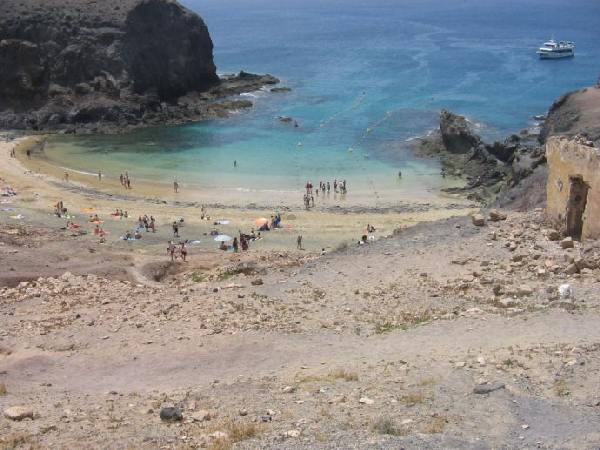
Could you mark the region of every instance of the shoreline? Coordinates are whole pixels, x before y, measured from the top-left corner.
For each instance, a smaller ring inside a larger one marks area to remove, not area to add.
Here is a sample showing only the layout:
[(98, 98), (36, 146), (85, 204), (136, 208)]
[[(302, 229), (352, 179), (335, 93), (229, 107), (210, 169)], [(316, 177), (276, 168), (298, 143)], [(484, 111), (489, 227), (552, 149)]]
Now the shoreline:
[[(144, 237), (138, 246), (156, 255), (163, 253), (160, 249), (172, 236), (169, 223), (180, 217), (185, 217), (186, 228), (182, 238), (202, 241), (194, 252), (208, 252), (216, 256), (221, 253), (208, 234), (213, 228), (235, 237), (238, 231), (248, 232), (255, 227), (254, 220), (258, 217), (269, 217), (277, 212), (282, 213), (284, 228), (262, 234), (264, 239), (251, 248), (251, 252), (261, 253), (276, 250), (295, 250), (297, 234), (303, 235), (306, 250), (302, 254), (319, 254), (323, 248), (329, 252), (341, 246), (356, 244), (368, 223), (376, 225), (377, 231), (373, 235), (376, 240), (393, 235), (397, 230), (422, 222), (469, 214), (479, 207), (455, 197), (437, 203), (400, 203), (394, 206), (380, 207), (329, 205), (320, 205), (308, 212), (294, 202), (284, 202), (280, 204), (228, 202), (226, 196), (214, 196), (210, 202), (199, 201), (197, 193), (176, 194), (166, 185), (137, 182), (131, 191), (125, 191), (116, 180), (103, 178), (101, 184), (88, 175), (70, 173), (69, 182), (62, 180), (62, 170), (34, 158), (25, 157), (27, 149), (38, 144), (43, 137), (29, 136), (13, 141), (0, 143), (0, 157), (10, 162), (0, 169), (0, 176), (20, 194), (10, 200), (16, 211), (26, 217), (18, 222), (37, 226), (64, 227), (65, 221), (52, 216), (52, 205), (61, 200), (75, 215), (75, 219), (86, 229), (84, 209), (93, 207), (104, 221), (103, 228), (109, 232), (109, 245), (119, 249), (131, 247), (128, 243), (118, 240), (119, 235), (134, 227), (137, 217), (146, 214), (157, 217), (159, 231), (156, 235)], [(129, 211), (128, 221), (111, 221), (109, 214), (117, 208)], [(211, 220), (201, 219), (201, 204), (207, 208)], [(17, 158), (9, 158), (10, 147), (17, 146)], [(228, 221), (228, 225), (215, 227), (212, 222), (223, 219)], [(1, 214), (0, 221), (12, 223), (7, 214)], [(97, 246), (98, 239), (88, 234), (88, 239)]]

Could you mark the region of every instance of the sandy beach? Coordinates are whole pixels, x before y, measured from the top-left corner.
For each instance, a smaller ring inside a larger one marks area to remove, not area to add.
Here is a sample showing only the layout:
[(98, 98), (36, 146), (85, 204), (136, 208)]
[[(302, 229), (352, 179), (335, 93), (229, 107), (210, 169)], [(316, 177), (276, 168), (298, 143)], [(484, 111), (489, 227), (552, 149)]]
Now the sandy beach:
[[(470, 213), (475, 205), (458, 197), (442, 196), (434, 203), (416, 203), (400, 202), (395, 205), (370, 207), (337, 200), (337, 196), (322, 202), (317, 198), (315, 207), (307, 212), (301, 205), (302, 191), (284, 194), (274, 203), (270, 194), (257, 192), (252, 194), (253, 203), (233, 192), (212, 190), (205, 192), (183, 188), (175, 195), (171, 183), (150, 183), (133, 179), (132, 190), (125, 190), (116, 178), (104, 176), (100, 182), (97, 176), (57, 167), (40, 158), (26, 156), (27, 149), (36, 146), (44, 137), (28, 137), (0, 144), (0, 157), (6, 162), (0, 170), (4, 182), (17, 190), (18, 195), (11, 199), (11, 211), (3, 213), (3, 220), (40, 226), (64, 227), (67, 219), (60, 219), (53, 215), (53, 205), (61, 200), (73, 216), (71, 220), (82, 226), (83, 230), (91, 231), (94, 226), (88, 223), (90, 215), (97, 214), (103, 222), (102, 227), (109, 233), (106, 245), (162, 253), (167, 242), (173, 237), (171, 223), (184, 217), (185, 225), (180, 232), (181, 240), (200, 241), (192, 250), (192, 254), (200, 251), (221, 254), (209, 233), (216, 228), (221, 233), (236, 236), (240, 230), (247, 233), (256, 226), (254, 222), (257, 218), (269, 218), (278, 212), (282, 215), (283, 227), (263, 234), (264, 238), (251, 246), (251, 251), (278, 249), (287, 250), (296, 249), (296, 237), (302, 234), (304, 251), (308, 254), (334, 250), (340, 246), (354, 245), (365, 232), (366, 224), (377, 227), (372, 239), (379, 239), (393, 234), (395, 230), (421, 222)], [(157, 233), (144, 234), (141, 240), (133, 243), (120, 241), (119, 237), (136, 226), (138, 217), (146, 214), (157, 218)], [(115, 220), (110, 216), (117, 208), (128, 212), (129, 219)], [(201, 220), (201, 205), (204, 205), (211, 220)], [(10, 150), (14, 147), (18, 158), (10, 158)], [(98, 239), (89, 235), (90, 243), (97, 244)], [(21, 214), (24, 219), (10, 219)], [(69, 174), (67, 182), (64, 176), (65, 172)], [(226, 223), (214, 225), (217, 221)]]

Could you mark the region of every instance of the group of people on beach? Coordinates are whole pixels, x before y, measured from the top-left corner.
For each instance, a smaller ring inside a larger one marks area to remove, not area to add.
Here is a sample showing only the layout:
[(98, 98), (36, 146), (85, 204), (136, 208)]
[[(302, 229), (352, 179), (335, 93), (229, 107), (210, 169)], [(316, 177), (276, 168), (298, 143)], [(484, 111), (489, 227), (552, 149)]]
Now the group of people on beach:
[(128, 212), (117, 208), (114, 213), (110, 214), (115, 218), (120, 218), (118, 219), (128, 218)]
[(155, 218), (151, 215), (149, 218), (148, 215), (140, 216), (138, 218), (137, 230), (145, 229), (146, 232), (152, 231), (154, 234), (156, 231), (156, 223)]
[(120, 183), (123, 187), (127, 189), (131, 189), (131, 181), (128, 173), (126, 170), (125, 174), (122, 174), (121, 172), (119, 179), (120, 179)]
[(320, 180), (319, 185), (315, 190), (311, 181), (307, 181), (305, 187), (306, 191), (303, 198), (304, 205), (307, 210), (315, 206), (315, 195), (318, 197), (320, 193), (322, 196), (330, 194), (332, 186), (333, 184), (333, 190), (335, 194), (339, 193), (344, 196), (347, 192), (347, 187), (346, 180), (339, 180), (335, 179), (333, 183), (321, 181)]
[(5, 197), (12, 197), (17, 195), (17, 192), (10, 186), (4, 186), (2, 189), (2, 193), (1, 195)]
[(173, 241), (169, 241), (167, 249), (167, 255), (170, 256), (172, 263), (179, 257), (185, 262), (187, 259), (187, 247), (186, 247), (188, 240), (182, 241), (177, 244)]

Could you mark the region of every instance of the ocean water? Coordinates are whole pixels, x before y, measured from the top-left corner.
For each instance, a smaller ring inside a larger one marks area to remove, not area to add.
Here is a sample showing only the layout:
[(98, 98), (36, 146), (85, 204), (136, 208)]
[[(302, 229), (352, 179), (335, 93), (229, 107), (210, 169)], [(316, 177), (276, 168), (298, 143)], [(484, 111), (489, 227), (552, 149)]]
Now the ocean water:
[[(441, 179), (436, 162), (413, 157), (408, 147), (408, 141), (435, 128), (440, 109), (445, 108), (468, 116), (486, 138), (492, 140), (533, 125), (532, 116), (545, 113), (553, 100), (563, 92), (596, 83), (600, 72), (600, 0), (551, 0), (503, 1), (481, 0), (327, 0), (185, 0), (181, 2), (204, 17), (213, 39), (215, 60), (220, 73), (247, 71), (273, 74), (294, 90), (276, 95), (265, 91), (245, 94), (254, 100), (255, 107), (226, 119), (181, 126), (138, 131), (124, 136), (105, 136), (52, 139), (47, 147), (48, 157), (58, 164), (94, 172), (101, 169), (111, 177), (126, 169), (135, 176), (171, 182), (173, 178), (199, 187), (246, 190), (298, 190), (307, 181), (347, 179), (350, 186), (377, 196), (386, 191), (390, 198), (431, 197), (450, 181)], [(534, 51), (551, 36), (577, 42), (575, 59), (540, 61)], [(278, 116), (291, 116), (298, 122), (298, 128), (280, 122)], [(398, 169), (403, 171), (402, 182), (397, 179)]]

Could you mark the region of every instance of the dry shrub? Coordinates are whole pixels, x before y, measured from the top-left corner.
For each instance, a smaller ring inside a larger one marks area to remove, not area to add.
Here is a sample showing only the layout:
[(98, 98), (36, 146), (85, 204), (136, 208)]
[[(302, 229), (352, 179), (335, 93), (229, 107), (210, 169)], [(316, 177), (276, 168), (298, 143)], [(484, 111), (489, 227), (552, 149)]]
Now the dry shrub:
[(408, 434), (408, 430), (407, 429), (397, 425), (393, 419), (380, 417), (374, 422), (372, 427), (374, 431), (380, 434), (390, 435), (395, 436), (404, 436)]
[(327, 374), (317, 375), (305, 375), (297, 379), (299, 383), (320, 382), (328, 381), (330, 382), (338, 380), (343, 380), (348, 382), (353, 381), (358, 381), (359, 377), (356, 372), (352, 372), (342, 368), (337, 369), (333, 370)]
[(553, 386), (554, 391), (556, 395), (562, 397), (570, 395), (570, 391), (566, 382), (563, 378), (558, 378), (560, 379), (555, 380)]
[(259, 434), (261, 430), (258, 425), (248, 422), (240, 422), (230, 421), (220, 427), (227, 435), (227, 437), (215, 439), (211, 444), (209, 448), (211, 450), (230, 450), (235, 443), (250, 439)]
[(24, 448), (25, 444), (30, 444), (28, 448), (34, 449), (39, 447), (31, 442), (31, 435), (23, 432), (14, 432), (7, 435), (0, 437), (0, 450), (15, 450), (19, 448)]
[(431, 420), (425, 423), (422, 428), (422, 432), (426, 434), (432, 434), (441, 433), (444, 429), (446, 425), (447, 421), (444, 417), (436, 417)]
[(407, 404), (419, 404), (424, 402), (426, 398), (422, 391), (416, 391), (415, 392), (411, 392), (406, 394), (401, 397), (402, 401)]

